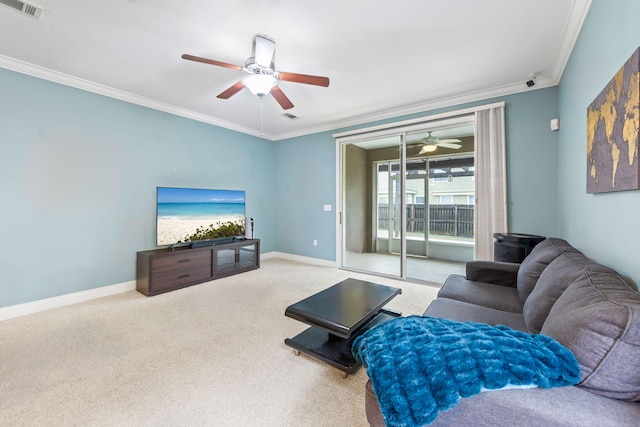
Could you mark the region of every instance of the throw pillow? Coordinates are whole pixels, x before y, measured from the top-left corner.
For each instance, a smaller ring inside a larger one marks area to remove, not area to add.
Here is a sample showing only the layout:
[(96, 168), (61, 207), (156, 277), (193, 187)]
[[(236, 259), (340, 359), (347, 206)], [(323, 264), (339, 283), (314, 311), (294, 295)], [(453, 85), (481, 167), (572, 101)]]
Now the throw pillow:
[(566, 252), (580, 252), (574, 248), (567, 241), (557, 238), (548, 238), (543, 241), (534, 247), (530, 254), (523, 260), (518, 271), (517, 282), (517, 286), (518, 294), (523, 305), (535, 286), (540, 276), (547, 266), (560, 255)]
[(573, 283), (568, 287), (553, 306), (542, 328), (541, 333), (552, 337), (571, 350), (580, 364), (581, 372), (581, 380), (578, 385), (600, 395), (621, 400), (640, 401), (640, 294), (628, 286), (622, 277), (606, 267), (594, 268), (587, 269), (584, 276)]
[(585, 268), (598, 265), (591, 261), (580, 252), (566, 253), (559, 256), (548, 265), (541, 274), (534, 289), (526, 300), (523, 307), (523, 314), (527, 329), (531, 333), (539, 333), (553, 305), (570, 284), (579, 278), (586, 274)]

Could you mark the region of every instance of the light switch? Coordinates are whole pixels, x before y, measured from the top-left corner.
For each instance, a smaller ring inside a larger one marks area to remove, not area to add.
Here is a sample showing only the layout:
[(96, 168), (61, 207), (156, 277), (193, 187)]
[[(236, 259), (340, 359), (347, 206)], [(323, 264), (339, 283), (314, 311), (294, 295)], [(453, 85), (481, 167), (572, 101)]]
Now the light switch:
[(330, 204), (325, 204), (324, 207), (324, 211), (327, 211), (328, 212), (332, 210), (332, 205)]

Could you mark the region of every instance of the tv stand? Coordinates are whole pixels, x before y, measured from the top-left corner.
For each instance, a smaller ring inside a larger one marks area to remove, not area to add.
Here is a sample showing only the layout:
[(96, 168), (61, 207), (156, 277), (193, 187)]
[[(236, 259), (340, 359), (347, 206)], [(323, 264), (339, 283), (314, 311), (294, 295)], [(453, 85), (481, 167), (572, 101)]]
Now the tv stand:
[(136, 290), (147, 296), (151, 296), (198, 284), (220, 278), (259, 268), (260, 264), (260, 239), (245, 239), (203, 247), (178, 246), (137, 252), (137, 273)]

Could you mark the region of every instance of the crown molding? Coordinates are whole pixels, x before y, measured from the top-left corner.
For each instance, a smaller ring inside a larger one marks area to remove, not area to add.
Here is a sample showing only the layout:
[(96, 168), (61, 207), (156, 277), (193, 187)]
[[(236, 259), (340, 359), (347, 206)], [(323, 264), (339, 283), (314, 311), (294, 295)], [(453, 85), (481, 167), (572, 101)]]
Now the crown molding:
[(155, 100), (116, 89), (100, 84), (32, 64), (5, 56), (0, 55), (0, 67), (17, 72), (67, 86), (90, 92), (138, 105), (194, 120), (265, 139), (272, 139), (268, 136), (264, 136), (254, 129), (250, 128), (178, 107)]
[(558, 85), (568, 62), (592, 3), (592, 0), (574, 0), (571, 6), (571, 10), (566, 23), (562, 41), (559, 45), (551, 76), (538, 76), (537, 82), (534, 88), (529, 88), (521, 83), (517, 83), (450, 97), (373, 113), (349, 118), (341, 121), (331, 122), (321, 126), (306, 128), (298, 131), (276, 134), (272, 136), (274, 141), (293, 138), (320, 132), (332, 131), (373, 122), (457, 105), (544, 88)]
[(535, 90), (557, 85), (558, 81), (550, 77), (540, 76), (534, 88), (529, 88), (521, 82), (464, 94), (386, 110), (326, 123), (320, 126), (310, 127), (291, 132), (276, 134), (266, 134), (262, 135), (254, 129), (174, 106), (69, 75), (4, 56), (0, 54), (0, 67), (56, 83), (105, 96), (205, 123), (272, 141), (287, 139), (328, 131), (334, 131), (345, 128), (387, 119), (449, 107), (527, 91)]
[(574, 47), (577, 41), (582, 27), (592, 4), (592, 0), (574, 0), (565, 28), (564, 34), (556, 55), (556, 61), (552, 70), (552, 78), (559, 83), (563, 73), (569, 60)]
[(535, 87), (529, 88), (521, 82), (445, 98), (365, 114), (289, 132), (262, 135), (257, 130), (213, 117), (119, 90), (103, 85), (4, 56), (0, 54), (0, 67), (46, 80), (168, 113), (264, 139), (274, 141), (294, 138), (316, 133), (339, 130), (353, 126), (454, 106), (558, 85), (576, 42), (593, 0), (574, 0), (565, 28), (563, 39), (559, 46), (551, 76), (539, 76)]
[(411, 105), (364, 115), (349, 118), (344, 120), (327, 123), (326, 125), (303, 129), (299, 131), (278, 134), (274, 135), (275, 141), (293, 138), (315, 133), (338, 130), (350, 127), (383, 120), (450, 107), (483, 100), (556, 86), (559, 83), (549, 76), (539, 76), (535, 87), (529, 88), (522, 82), (469, 93)]

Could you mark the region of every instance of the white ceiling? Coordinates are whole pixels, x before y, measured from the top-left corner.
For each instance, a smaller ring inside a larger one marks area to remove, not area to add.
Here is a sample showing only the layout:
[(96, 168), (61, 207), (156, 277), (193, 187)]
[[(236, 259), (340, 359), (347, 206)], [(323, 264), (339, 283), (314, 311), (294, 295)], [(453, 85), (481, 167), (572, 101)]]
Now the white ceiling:
[[(30, 0), (26, 1), (43, 9), (39, 19), (30, 18), (0, 3), (0, 67), (13, 70), (258, 136), (263, 128), (264, 138), (274, 140), (344, 127), (455, 104), (557, 85), (592, 0), (368, 0), (307, 2), (299, 0)], [(276, 40), (276, 70), (326, 76), (332, 81), (327, 88), (280, 81), (280, 87), (296, 107), (286, 111), (300, 118), (293, 121), (283, 116), (284, 111), (270, 95), (261, 101), (245, 89), (226, 101), (215, 96), (239, 80), (243, 72), (180, 59), (183, 52), (242, 66), (250, 55), (253, 34), (265, 34)], [(525, 83), (533, 72), (538, 75), (537, 84), (530, 90)]]

